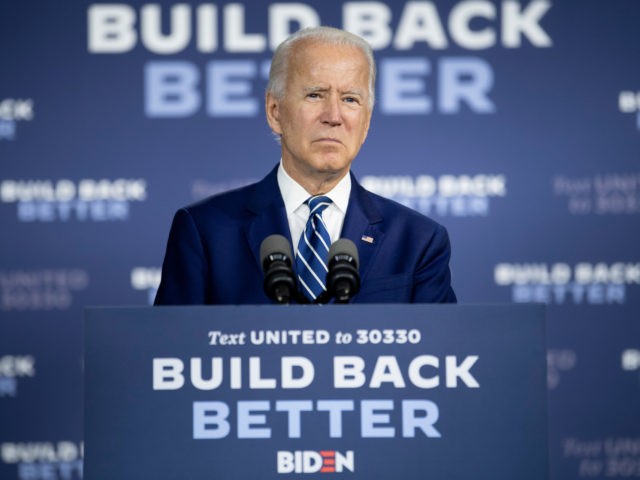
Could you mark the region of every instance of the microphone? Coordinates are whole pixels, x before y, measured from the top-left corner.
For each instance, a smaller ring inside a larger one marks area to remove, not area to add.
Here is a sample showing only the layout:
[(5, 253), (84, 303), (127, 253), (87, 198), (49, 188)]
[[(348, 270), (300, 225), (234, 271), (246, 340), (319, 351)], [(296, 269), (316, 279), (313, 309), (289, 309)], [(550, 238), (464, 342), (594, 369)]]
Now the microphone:
[(333, 243), (330, 248), (328, 258), (328, 271), (326, 279), (327, 289), (330, 295), (335, 296), (335, 303), (347, 303), (353, 296), (357, 294), (360, 288), (360, 278), (358, 270), (359, 264), (359, 259), (356, 245), (350, 239), (342, 238)]
[(271, 299), (280, 304), (288, 304), (296, 291), (296, 281), (292, 268), (290, 243), (284, 236), (275, 234), (265, 238), (261, 244), (260, 251), (260, 257), (264, 275), (264, 279), (263, 286), (265, 294)]

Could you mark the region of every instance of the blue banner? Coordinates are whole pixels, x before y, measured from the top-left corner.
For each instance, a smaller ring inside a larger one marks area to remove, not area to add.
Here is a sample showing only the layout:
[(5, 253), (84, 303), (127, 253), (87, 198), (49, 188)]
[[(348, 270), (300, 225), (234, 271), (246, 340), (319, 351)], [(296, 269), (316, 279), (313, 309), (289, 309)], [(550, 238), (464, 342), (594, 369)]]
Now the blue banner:
[(85, 370), (86, 449), (85, 468), (89, 479), (177, 478), (294, 478), (299, 474), (332, 473), (358, 478), (443, 478), (541, 479), (547, 475), (546, 377), (543, 306), (515, 306), (491, 307), (373, 305), (369, 306), (283, 307), (167, 307), (147, 309), (94, 309), (87, 311)]

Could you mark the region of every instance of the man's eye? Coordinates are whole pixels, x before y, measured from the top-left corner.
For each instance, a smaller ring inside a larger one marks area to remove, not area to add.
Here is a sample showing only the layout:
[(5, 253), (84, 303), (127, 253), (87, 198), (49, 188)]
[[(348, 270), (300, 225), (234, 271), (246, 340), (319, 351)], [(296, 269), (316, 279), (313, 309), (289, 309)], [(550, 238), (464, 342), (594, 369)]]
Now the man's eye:
[(309, 98), (315, 99), (320, 98), (320, 95), (317, 93), (308, 93), (307, 96)]
[(345, 97), (344, 100), (347, 103), (359, 103), (357, 98), (353, 97)]

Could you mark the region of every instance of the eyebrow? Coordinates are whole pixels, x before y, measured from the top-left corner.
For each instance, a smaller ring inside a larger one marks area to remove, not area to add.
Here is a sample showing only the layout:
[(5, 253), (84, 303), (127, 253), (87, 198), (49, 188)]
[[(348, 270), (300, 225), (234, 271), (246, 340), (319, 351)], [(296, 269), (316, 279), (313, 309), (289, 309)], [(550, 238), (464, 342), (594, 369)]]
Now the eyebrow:
[(307, 87), (303, 87), (305, 88), (303, 89), (305, 93), (312, 92), (325, 92), (330, 90), (329, 88), (317, 86), (311, 86)]
[[(327, 92), (332, 89), (328, 87), (312, 86), (304, 87), (304, 93), (315, 92)], [(359, 89), (352, 90), (348, 90), (341, 92), (341, 94), (352, 95), (364, 97), (363, 90)]]
[(341, 93), (345, 94), (358, 96), (363, 98), (364, 94), (363, 90), (359, 89), (354, 89), (356, 90), (348, 90)]

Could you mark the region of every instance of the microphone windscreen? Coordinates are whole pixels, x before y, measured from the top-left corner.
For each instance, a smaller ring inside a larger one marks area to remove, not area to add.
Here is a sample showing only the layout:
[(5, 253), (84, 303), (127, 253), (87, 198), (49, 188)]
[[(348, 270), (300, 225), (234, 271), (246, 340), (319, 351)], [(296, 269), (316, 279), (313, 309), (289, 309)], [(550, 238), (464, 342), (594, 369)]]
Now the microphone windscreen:
[(359, 268), (359, 260), (358, 251), (356, 246), (353, 241), (346, 238), (341, 238), (332, 244), (330, 248), (328, 257), (330, 261), (337, 256), (342, 256), (344, 255), (352, 257), (355, 262), (354, 267)]
[(260, 248), (260, 259), (264, 269), (265, 259), (272, 254), (282, 254), (291, 259), (291, 247), (287, 238), (278, 234), (274, 234), (265, 238), (262, 242)]

